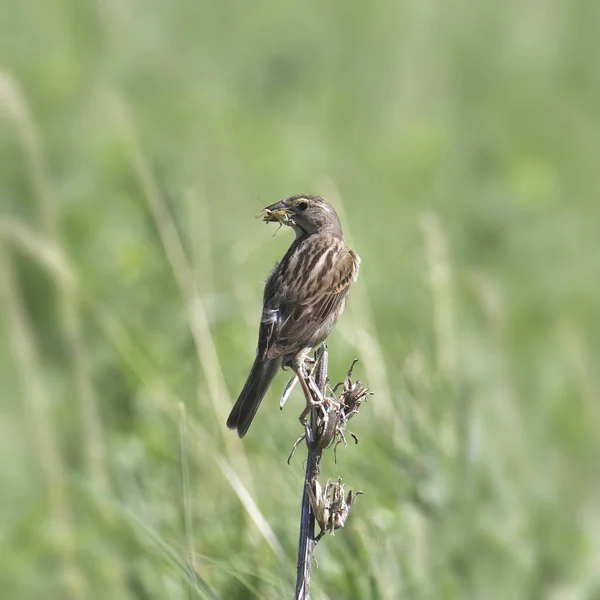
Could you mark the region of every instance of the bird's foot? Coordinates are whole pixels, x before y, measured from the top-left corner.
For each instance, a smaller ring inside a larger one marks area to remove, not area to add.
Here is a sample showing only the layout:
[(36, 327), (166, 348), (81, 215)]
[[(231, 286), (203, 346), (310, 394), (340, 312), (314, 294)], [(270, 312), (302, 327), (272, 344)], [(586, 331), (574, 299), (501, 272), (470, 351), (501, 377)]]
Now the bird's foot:
[(314, 408), (319, 408), (323, 414), (323, 418), (326, 418), (327, 414), (332, 410), (339, 410), (340, 406), (340, 403), (332, 397), (323, 396), (321, 392), (312, 378), (308, 378), (308, 386), (310, 393), (306, 398), (307, 402), (304, 410), (301, 414), (299, 418), (301, 424), (304, 425), (307, 423), (307, 418), (310, 412)]

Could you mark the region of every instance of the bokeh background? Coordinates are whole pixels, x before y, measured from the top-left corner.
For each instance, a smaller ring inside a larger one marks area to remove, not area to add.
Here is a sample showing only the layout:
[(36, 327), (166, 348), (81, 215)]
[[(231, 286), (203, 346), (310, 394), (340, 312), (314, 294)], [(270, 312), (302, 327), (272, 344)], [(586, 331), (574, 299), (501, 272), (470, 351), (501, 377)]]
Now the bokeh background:
[(303, 465), (301, 452), (285, 464), (291, 446), (301, 432), (299, 391), (280, 413), (276, 403), (288, 376), (279, 375), (247, 437), (240, 441), (223, 423), (253, 361), (264, 277), (293, 237), (253, 219), (263, 206), (300, 191), (325, 194), (341, 212), (348, 241), (362, 257), (362, 270), (343, 318), (329, 340), (331, 380), (341, 380), (353, 357), (361, 358), (354, 373), (376, 393), (350, 425), (361, 441), (325, 458), (324, 473), (363, 491), (345, 528), (318, 544), (312, 592), (315, 599), (590, 599), (600, 597), (599, 391), (600, 221), (600, 5), (593, 0), (504, 1), (444, 0), (270, 2), (119, 0), (25, 0), (0, 4), (0, 468), (0, 582), (3, 599), (292, 598)]

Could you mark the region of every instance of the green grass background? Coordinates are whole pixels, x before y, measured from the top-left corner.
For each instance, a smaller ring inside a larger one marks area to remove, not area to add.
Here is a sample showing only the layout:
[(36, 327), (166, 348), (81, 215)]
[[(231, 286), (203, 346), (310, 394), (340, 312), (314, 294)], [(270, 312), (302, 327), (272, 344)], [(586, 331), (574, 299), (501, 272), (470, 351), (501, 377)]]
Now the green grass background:
[(361, 441), (325, 458), (324, 473), (363, 491), (344, 530), (318, 544), (312, 587), (315, 599), (591, 599), (600, 597), (599, 389), (600, 223), (600, 5), (594, 1), (498, 2), (426, 0), (291, 3), (175, 0), (25, 0), (0, 4), (0, 468), (1, 598), (168, 598), (292, 598), (303, 463), (299, 452), (288, 467), (288, 451), (300, 432), (298, 391), (281, 413), (276, 403), (287, 376), (280, 375), (242, 443), (223, 424), (253, 359), (264, 277), (292, 238), (253, 219), (261, 207), (293, 193), (325, 194), (340, 210), (349, 242), (362, 257), (362, 269), (345, 314), (330, 339), (330, 379), (340, 380), (354, 356), (361, 358), (355, 372), (376, 393), (350, 426)]

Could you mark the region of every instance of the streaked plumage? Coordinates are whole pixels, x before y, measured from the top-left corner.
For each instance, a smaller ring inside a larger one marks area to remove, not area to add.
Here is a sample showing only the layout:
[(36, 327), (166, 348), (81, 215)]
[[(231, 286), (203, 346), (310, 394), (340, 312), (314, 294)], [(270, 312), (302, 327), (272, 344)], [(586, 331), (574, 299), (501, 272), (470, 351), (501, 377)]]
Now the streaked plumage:
[(279, 264), (276, 265), (265, 286), (263, 300), (263, 311), (260, 324), (257, 355), (246, 383), (228, 418), (227, 426), (238, 431), (240, 437), (245, 435), (262, 400), (279, 367), (290, 366), (295, 371), (304, 387), (302, 372), (304, 359), (309, 351), (327, 338), (344, 309), (349, 288), (358, 276), (360, 257), (345, 244), (339, 218), (329, 203), (319, 196), (298, 195), (269, 206), (263, 212), (266, 221), (278, 221), (292, 227), (296, 233), (296, 238)]

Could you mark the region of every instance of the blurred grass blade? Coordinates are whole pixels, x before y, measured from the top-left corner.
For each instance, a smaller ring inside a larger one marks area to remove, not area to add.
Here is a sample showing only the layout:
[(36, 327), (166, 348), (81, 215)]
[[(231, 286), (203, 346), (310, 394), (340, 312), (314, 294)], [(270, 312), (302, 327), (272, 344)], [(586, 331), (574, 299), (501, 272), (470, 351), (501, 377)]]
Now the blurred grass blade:
[(122, 136), (130, 156), (145, 199), (149, 207), (174, 276), (185, 304), (191, 334), (194, 341), (199, 363), (204, 373), (213, 409), (218, 421), (218, 430), (222, 437), (228, 454), (243, 474), (248, 486), (252, 487), (252, 476), (240, 440), (228, 432), (224, 426), (231, 402), (200, 293), (196, 284), (192, 267), (187, 257), (176, 225), (162, 196), (148, 164), (135, 138), (132, 122), (122, 98), (115, 92), (109, 96), (109, 108), (116, 127)]
[[(71, 282), (61, 277), (58, 281), (58, 292), (59, 314), (63, 334), (66, 338), (71, 369), (74, 375), (74, 382), (81, 408), (82, 422), (82, 442), (89, 472), (96, 484), (106, 491), (110, 488), (101, 423), (96, 395), (86, 363), (86, 350), (84, 342), (78, 304), (71, 285), (63, 285)], [(43, 229), (57, 249), (61, 247), (61, 234), (59, 226), (59, 218), (51, 181), (37, 129), (24, 97), (15, 81), (7, 75), (0, 73), (0, 105), (7, 112), (17, 131), (17, 136), (22, 146), (23, 152), (29, 161), (30, 173), (35, 188), (35, 197), (41, 218)], [(67, 272), (73, 270), (67, 265)]]
[(217, 456), (216, 461), (223, 474), (230, 484), (238, 496), (242, 504), (265, 539), (271, 548), (279, 558), (283, 558), (285, 555), (282, 547), (270, 526), (251, 496), (247, 489), (228, 463), (222, 457)]
[(187, 553), (187, 561), (193, 571), (197, 572), (195, 559), (196, 555), (194, 544), (194, 532), (190, 483), (187, 436), (187, 425), (185, 404), (181, 401), (178, 406), (179, 411), (180, 449), (181, 473), (182, 492), (184, 523), (185, 538)]
[(219, 600), (218, 596), (204, 579), (186, 561), (182, 560), (178, 553), (172, 546), (168, 544), (158, 532), (147, 524), (135, 511), (123, 505), (111, 497), (82, 483), (80, 488), (102, 506), (117, 513), (150, 543), (151, 547), (159, 551), (161, 557), (173, 567), (180, 576), (190, 583), (195, 594), (204, 599), (213, 600)]
[(429, 269), (429, 280), (433, 299), (437, 362), (439, 371), (453, 381), (458, 359), (458, 352), (456, 343), (452, 291), (451, 269), (446, 239), (437, 215), (433, 212), (427, 211), (421, 214), (419, 222), (424, 237), (426, 257)]
[(50, 410), (50, 399), (47, 394), (47, 385), (42, 378), (42, 370), (37, 353), (35, 338), (18, 287), (4, 243), (0, 242), (0, 297), (5, 308), (3, 312), (9, 325), (16, 365), (19, 370), (31, 423), (32, 433), (38, 448), (38, 454), (45, 478), (50, 508), (50, 523), (54, 531), (53, 542), (57, 549), (62, 561), (64, 585), (70, 597), (78, 599), (87, 596), (85, 579), (77, 562), (76, 551), (76, 534), (63, 464)]

